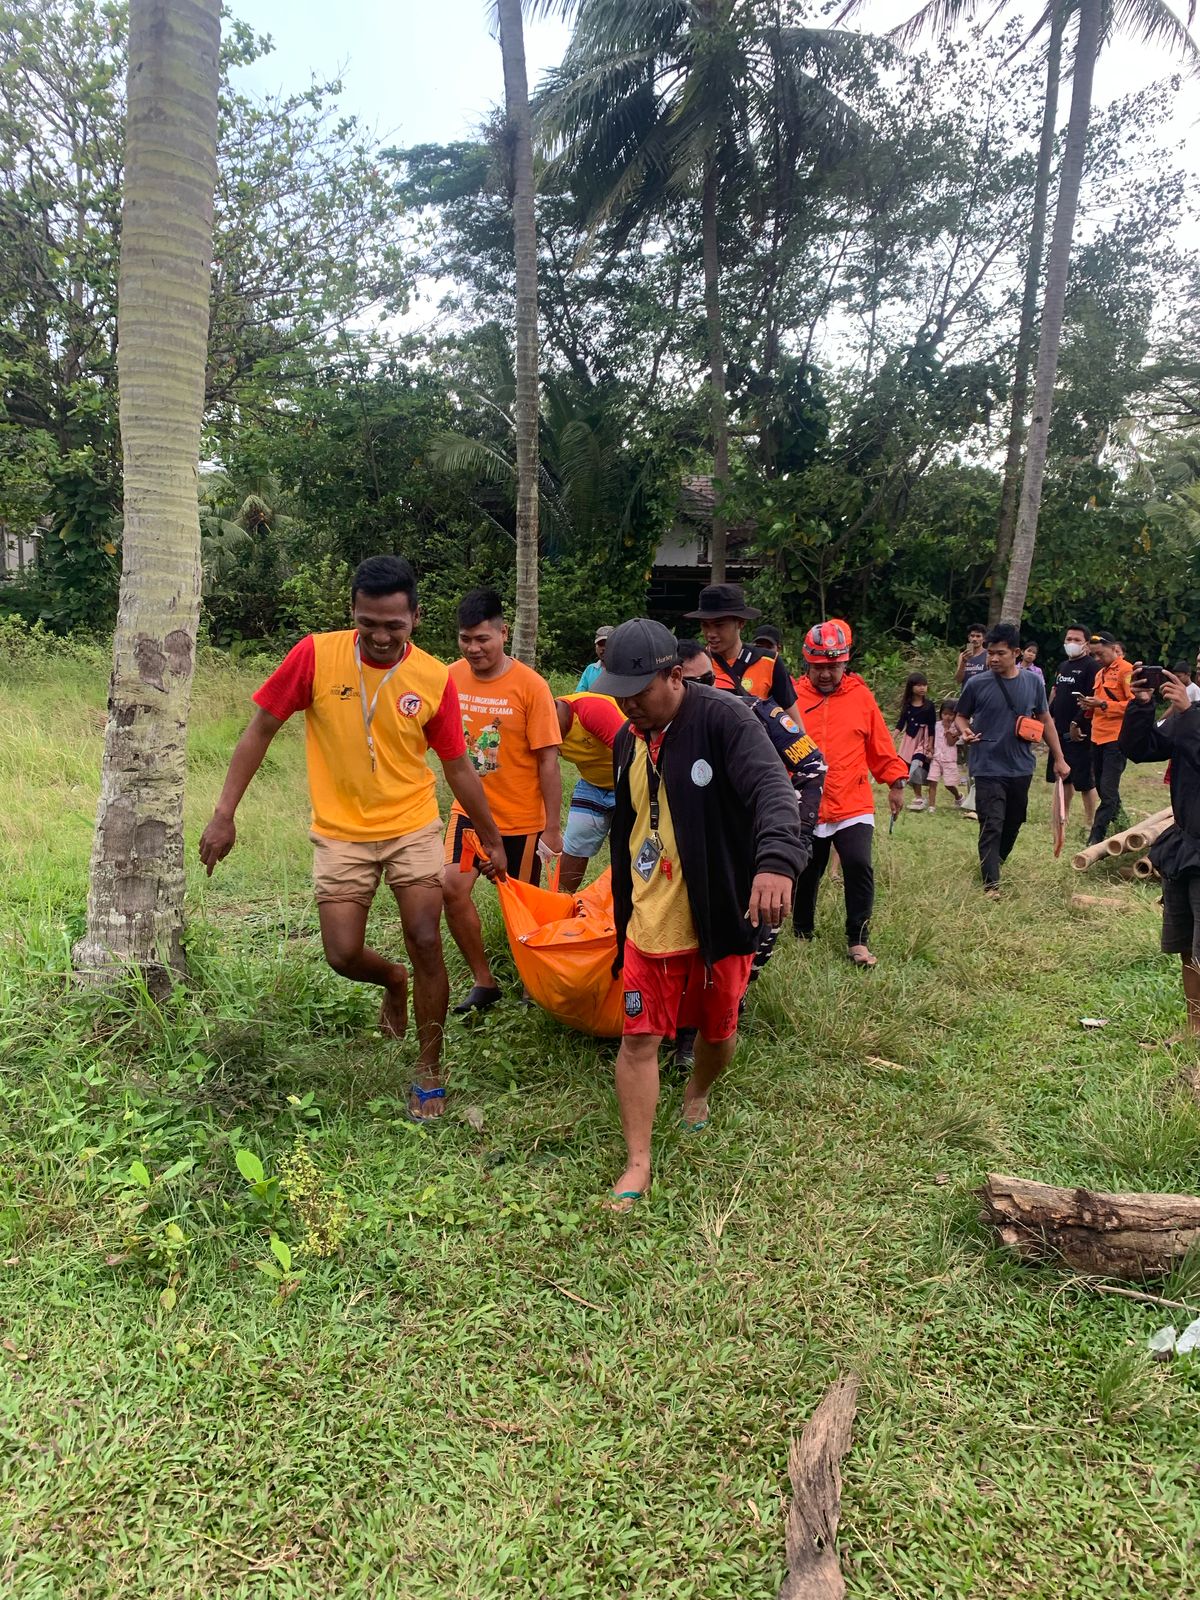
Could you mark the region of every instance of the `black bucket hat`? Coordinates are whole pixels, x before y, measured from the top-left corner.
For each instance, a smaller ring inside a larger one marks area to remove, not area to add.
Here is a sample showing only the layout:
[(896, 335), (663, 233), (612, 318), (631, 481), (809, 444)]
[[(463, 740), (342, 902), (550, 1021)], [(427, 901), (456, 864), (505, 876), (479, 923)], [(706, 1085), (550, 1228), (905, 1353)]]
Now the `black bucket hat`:
[(700, 592), (698, 609), (685, 614), (688, 619), (713, 619), (723, 617), (734, 617), (744, 620), (756, 619), (762, 615), (760, 610), (748, 605), (741, 585), (729, 583), (708, 585)]

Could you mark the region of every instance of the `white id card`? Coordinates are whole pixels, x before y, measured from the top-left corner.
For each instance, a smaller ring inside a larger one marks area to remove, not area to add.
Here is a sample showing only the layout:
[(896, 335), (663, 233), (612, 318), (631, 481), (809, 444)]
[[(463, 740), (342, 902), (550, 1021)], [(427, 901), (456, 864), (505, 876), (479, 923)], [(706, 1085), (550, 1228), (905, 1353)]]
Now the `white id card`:
[(655, 835), (645, 840), (633, 862), (634, 870), (645, 882), (649, 882), (663, 853), (662, 843)]

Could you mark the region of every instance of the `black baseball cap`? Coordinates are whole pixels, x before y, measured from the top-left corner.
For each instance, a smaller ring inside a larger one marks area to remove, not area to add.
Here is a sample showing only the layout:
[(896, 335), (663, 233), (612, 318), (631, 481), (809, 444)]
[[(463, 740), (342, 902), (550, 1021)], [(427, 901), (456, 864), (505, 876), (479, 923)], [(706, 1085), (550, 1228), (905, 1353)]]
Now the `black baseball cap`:
[(1113, 645), (1118, 642), (1115, 635), (1106, 630), (1098, 630), (1090, 634), (1089, 643), (1103, 645)]
[(658, 673), (675, 666), (677, 639), (663, 624), (647, 618), (634, 618), (616, 627), (607, 640), (603, 668), (592, 686), (594, 692), (615, 697), (628, 697), (640, 693)]
[(754, 642), (764, 638), (778, 648), (782, 643), (782, 637), (781, 632), (776, 626), (769, 624), (759, 624), (754, 631)]

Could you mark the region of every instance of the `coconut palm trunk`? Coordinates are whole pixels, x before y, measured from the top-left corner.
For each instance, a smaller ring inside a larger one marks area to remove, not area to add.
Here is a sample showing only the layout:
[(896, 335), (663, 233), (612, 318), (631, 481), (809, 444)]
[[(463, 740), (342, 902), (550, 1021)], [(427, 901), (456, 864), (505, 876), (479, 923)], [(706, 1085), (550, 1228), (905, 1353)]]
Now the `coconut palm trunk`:
[(1011, 553), (1017, 517), (1031, 373), (1036, 343), (1037, 316), (1055, 139), (1065, 10), (1060, 4), (1053, 9), (1047, 52), (1045, 99), (1037, 160), (1027, 261), (1014, 368), (1009, 427), (989, 606), (989, 624), (999, 621), (1004, 597), (1004, 577)]
[(516, 274), (515, 329), (515, 395), (514, 414), (517, 479), (516, 530), (516, 608), (513, 650), (517, 658), (530, 665), (534, 664), (538, 626), (539, 527), (538, 518), (539, 432), (537, 289), (537, 261), (531, 121), (524, 45), (521, 0), (497, 0), (507, 121), (512, 163), (512, 203)]
[(1034, 400), (1026, 454), (1019, 509), (1001, 616), (1005, 620), (1019, 623), (1023, 615), (1034, 555), (1074, 228), (1089, 128), (1094, 71), (1101, 37), (1102, 0), (1079, 0), (1079, 18), (1069, 117), (1048, 260), (1036, 369)]
[(86, 933), (74, 952), (80, 972), (99, 982), (135, 969), (160, 993), (183, 968), (183, 814), (186, 733), (194, 664), (201, 572), (197, 477), (207, 346), (217, 126), (220, 0), (131, 0), (126, 147), (118, 300), (118, 369), (124, 474), (123, 563), (99, 801), (91, 865)]
[(704, 288), (710, 371), (710, 415), (717, 489), (710, 544), (711, 583), (725, 582), (727, 551), (727, 526), (721, 501), (728, 485), (729, 469), (728, 421), (725, 388), (725, 372), (719, 286), (718, 214), (718, 177), (711, 154), (705, 168), (702, 196), (702, 236)]

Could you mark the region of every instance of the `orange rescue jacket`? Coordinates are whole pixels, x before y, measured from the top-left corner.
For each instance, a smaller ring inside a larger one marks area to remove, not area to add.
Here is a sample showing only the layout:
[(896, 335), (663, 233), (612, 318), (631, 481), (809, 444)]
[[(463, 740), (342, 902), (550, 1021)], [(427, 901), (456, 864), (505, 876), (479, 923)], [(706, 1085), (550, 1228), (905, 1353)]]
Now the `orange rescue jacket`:
[(829, 767), (817, 823), (835, 823), (875, 811), (870, 779), (889, 785), (908, 777), (908, 764), (899, 757), (880, 708), (863, 678), (848, 671), (835, 691), (827, 696), (818, 692), (807, 677), (797, 680), (797, 702), (805, 729), (822, 752)]

